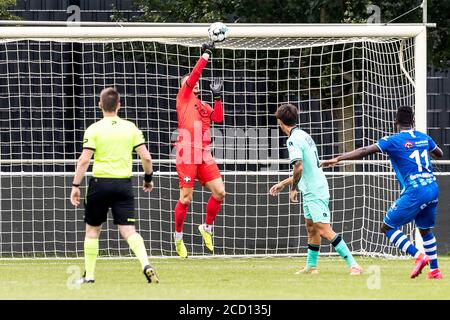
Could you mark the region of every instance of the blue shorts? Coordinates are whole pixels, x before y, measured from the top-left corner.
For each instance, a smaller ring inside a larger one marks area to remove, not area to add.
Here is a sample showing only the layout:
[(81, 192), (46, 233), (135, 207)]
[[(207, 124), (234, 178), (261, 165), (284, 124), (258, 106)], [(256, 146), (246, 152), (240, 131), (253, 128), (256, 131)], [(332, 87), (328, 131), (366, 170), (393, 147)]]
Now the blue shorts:
[(436, 219), (436, 214), (438, 202), (439, 191), (438, 184), (434, 183), (425, 187), (414, 188), (406, 191), (394, 202), (384, 218), (384, 223), (392, 228), (398, 228), (414, 220), (418, 229), (426, 229), (434, 227)]

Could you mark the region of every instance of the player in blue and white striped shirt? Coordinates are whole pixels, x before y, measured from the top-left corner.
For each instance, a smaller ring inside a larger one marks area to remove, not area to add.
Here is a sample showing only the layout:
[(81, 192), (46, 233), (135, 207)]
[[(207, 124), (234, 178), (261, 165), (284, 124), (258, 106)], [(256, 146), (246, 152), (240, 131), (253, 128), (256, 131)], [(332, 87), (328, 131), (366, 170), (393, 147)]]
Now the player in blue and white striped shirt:
[[(414, 114), (411, 107), (404, 106), (397, 109), (396, 122), (398, 133), (381, 139), (375, 144), (346, 153), (330, 160), (322, 161), (321, 166), (326, 167), (333, 166), (342, 160), (353, 160), (360, 159), (368, 155), (380, 152), (386, 153), (389, 157), (396, 175), (401, 187), (401, 194), (388, 211), (381, 227), (381, 231), (386, 234), (392, 244), (415, 258), (416, 264), (411, 274), (411, 278), (417, 277), (429, 262), (431, 271), (427, 274), (429, 279), (442, 279), (442, 273), (438, 270), (437, 247), (435, 236), (431, 230), (435, 225), (439, 191), (438, 185), (434, 176), (430, 159), (430, 155), (441, 158), (443, 154), (442, 150), (438, 147), (431, 137), (414, 129)], [(419, 230), (424, 242), (425, 253), (421, 253), (398, 228), (414, 220)]]

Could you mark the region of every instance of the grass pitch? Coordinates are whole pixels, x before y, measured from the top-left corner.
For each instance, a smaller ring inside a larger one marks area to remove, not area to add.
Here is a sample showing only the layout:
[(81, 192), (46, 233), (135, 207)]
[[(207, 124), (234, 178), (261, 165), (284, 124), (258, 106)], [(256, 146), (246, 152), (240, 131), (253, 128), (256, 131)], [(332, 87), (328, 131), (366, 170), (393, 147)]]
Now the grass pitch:
[(188, 300), (209, 299), (220, 300), (267, 299), (271, 300), (310, 299), (450, 299), (450, 257), (439, 257), (440, 268), (444, 275), (444, 280), (426, 280), (427, 266), (417, 279), (408, 278), (413, 266), (412, 260), (391, 260), (375, 258), (356, 257), (366, 273), (358, 277), (351, 277), (344, 262), (337, 257), (319, 257), (320, 275), (294, 275), (295, 271), (306, 262), (304, 257), (286, 257), (282, 258), (233, 258), (187, 259), (170, 258), (151, 259), (162, 282), (157, 285), (147, 284), (137, 259), (121, 260), (99, 259), (97, 263), (95, 284), (85, 284), (78, 287), (71, 282), (83, 272), (83, 260), (0, 260), (0, 299), (61, 299), (72, 300), (93, 299), (110, 300), (115, 299)]

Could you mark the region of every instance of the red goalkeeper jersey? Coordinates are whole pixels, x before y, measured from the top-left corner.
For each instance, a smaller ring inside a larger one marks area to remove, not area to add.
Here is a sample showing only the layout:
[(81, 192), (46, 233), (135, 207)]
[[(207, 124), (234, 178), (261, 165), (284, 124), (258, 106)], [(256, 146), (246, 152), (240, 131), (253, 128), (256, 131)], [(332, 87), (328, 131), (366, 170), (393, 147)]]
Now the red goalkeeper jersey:
[(209, 151), (211, 140), (210, 129), (211, 121), (218, 122), (223, 122), (223, 110), (221, 100), (215, 100), (214, 109), (208, 104), (202, 101), (193, 93), (193, 89), (200, 77), (202, 72), (208, 61), (202, 56), (198, 61), (191, 74), (181, 88), (177, 96), (176, 103), (178, 122), (178, 130), (179, 134), (176, 144), (178, 151), (177, 155), (183, 148), (183, 152), (190, 151), (193, 155), (196, 151)]

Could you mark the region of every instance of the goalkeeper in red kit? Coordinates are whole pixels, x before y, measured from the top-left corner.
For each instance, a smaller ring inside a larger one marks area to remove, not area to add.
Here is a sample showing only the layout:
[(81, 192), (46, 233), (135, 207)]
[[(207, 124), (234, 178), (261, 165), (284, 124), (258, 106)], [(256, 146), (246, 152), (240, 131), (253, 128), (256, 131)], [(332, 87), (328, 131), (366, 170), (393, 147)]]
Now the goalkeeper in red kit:
[(213, 252), (212, 229), (213, 223), (219, 211), (225, 195), (224, 185), (217, 165), (211, 153), (210, 145), (211, 141), (210, 130), (211, 122), (219, 123), (223, 122), (223, 109), (221, 99), (221, 92), (223, 81), (216, 78), (210, 86), (214, 99), (214, 108), (199, 99), (199, 85), (198, 81), (204, 68), (207, 64), (214, 47), (214, 43), (204, 43), (202, 47), (202, 54), (191, 73), (181, 78), (181, 87), (177, 96), (176, 105), (179, 135), (176, 144), (176, 169), (179, 177), (180, 197), (175, 208), (175, 241), (177, 254), (184, 259), (189, 255), (183, 241), (183, 226), (190, 203), (193, 197), (193, 188), (196, 177), (202, 185), (207, 187), (212, 193), (206, 206), (206, 218), (204, 224), (199, 225), (198, 229), (203, 238), (205, 246)]

